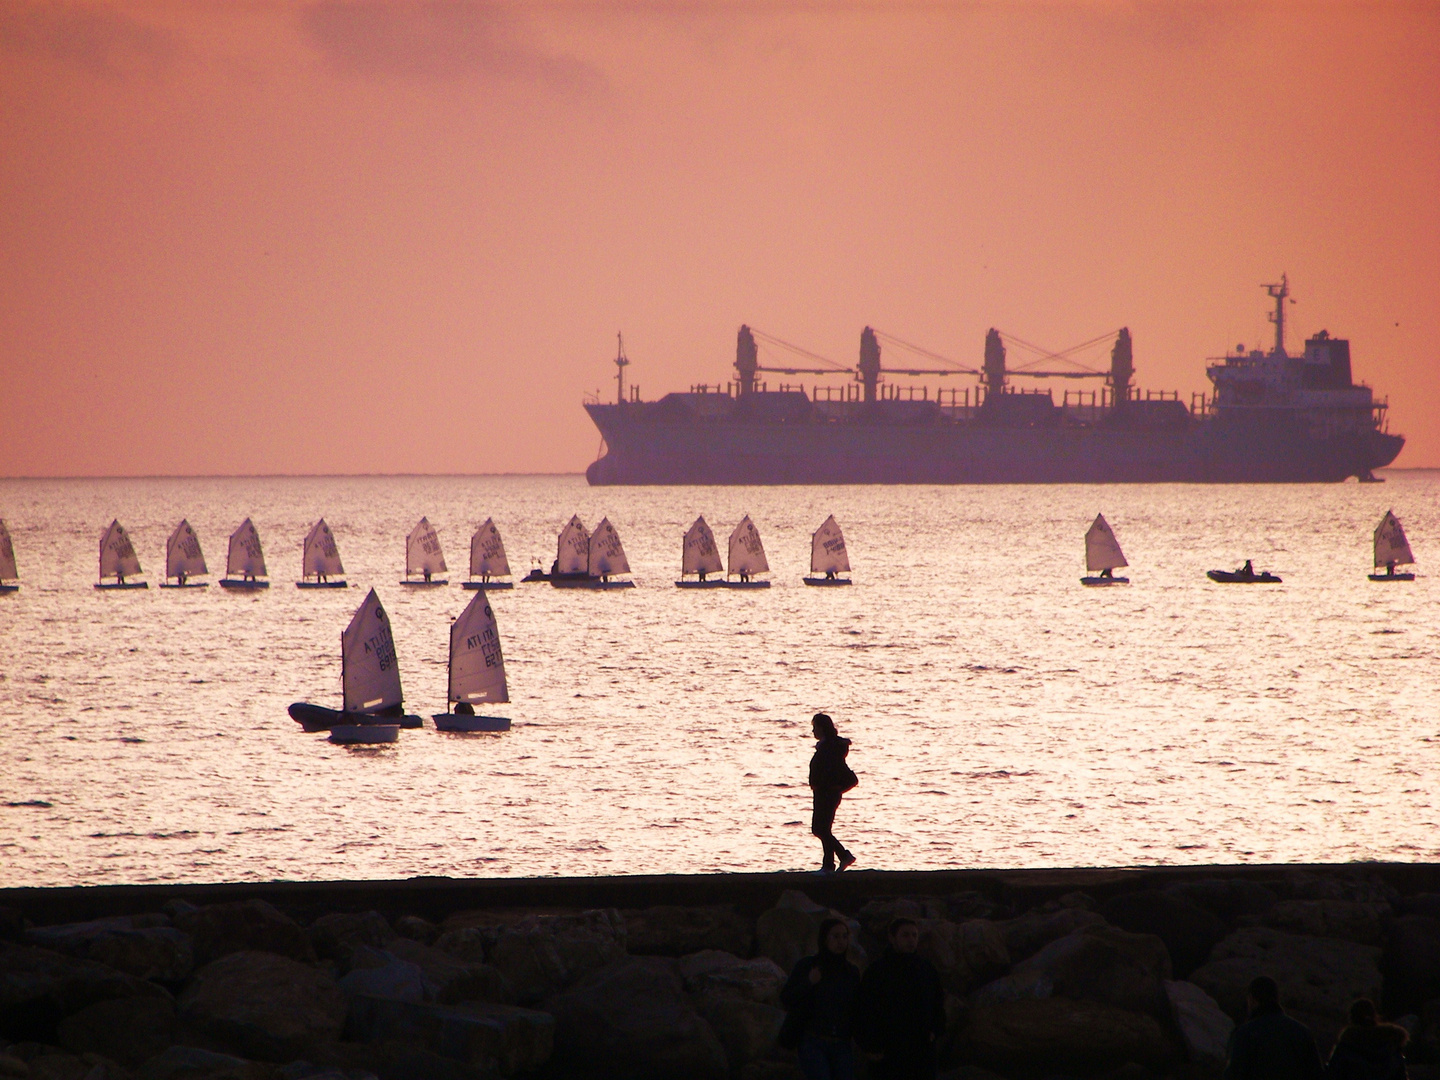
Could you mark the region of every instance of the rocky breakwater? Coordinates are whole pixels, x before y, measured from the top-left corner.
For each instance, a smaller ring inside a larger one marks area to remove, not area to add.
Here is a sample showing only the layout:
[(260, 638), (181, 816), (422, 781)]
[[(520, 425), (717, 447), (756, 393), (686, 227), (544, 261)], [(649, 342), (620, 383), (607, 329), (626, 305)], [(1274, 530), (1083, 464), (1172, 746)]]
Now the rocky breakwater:
[[(1440, 892), (1404, 887), (1418, 880), (1360, 867), (1232, 872), (1049, 872), (1042, 874), (771, 875), (646, 888), (615, 878), (613, 907), (566, 904), (605, 892), (605, 883), (530, 885), (555, 903), (514, 905), (515, 892), (458, 883), (444, 890), (377, 884), (336, 894), (258, 885), (251, 897), (207, 903), (204, 889), (131, 891), (115, 904), (132, 910), (86, 921), (47, 924), (46, 913), (78, 902), (45, 904), (45, 891), (25, 891), (22, 906), (0, 910), (0, 1076), (41, 1080), (304, 1080), (383, 1080), (610, 1077), (765, 1080), (800, 1076), (793, 1056), (775, 1046), (783, 1015), (777, 998), (788, 968), (813, 948), (818, 924), (833, 914), (851, 923), (857, 964), (879, 954), (889, 922), (902, 914), (920, 924), (921, 950), (945, 980), (948, 1029), (939, 1047), (943, 1071), (960, 1080), (1219, 1076), (1230, 1031), (1243, 1018), (1245, 986), (1260, 973), (1277, 978), (1285, 1003), (1328, 1050), (1354, 997), (1368, 996), (1412, 1030), (1412, 1078), (1440, 1080)], [(366, 898), (375, 906), (318, 911), (317, 896), (331, 902)], [(669, 888), (691, 902), (632, 904)], [(92, 907), (107, 897), (95, 889), (84, 898)], [(147, 899), (162, 900), (153, 911), (134, 911)]]

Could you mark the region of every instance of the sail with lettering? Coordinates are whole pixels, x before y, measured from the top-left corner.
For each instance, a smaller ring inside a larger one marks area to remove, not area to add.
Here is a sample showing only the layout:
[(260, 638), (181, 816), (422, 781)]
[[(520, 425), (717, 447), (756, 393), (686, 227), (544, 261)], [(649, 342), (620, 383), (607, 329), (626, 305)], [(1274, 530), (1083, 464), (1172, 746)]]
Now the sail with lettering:
[(730, 535), (728, 546), (729, 576), (741, 575), (747, 576), (770, 571), (758, 530), (747, 514)]
[(187, 520), (182, 519), (168, 539), (166, 549), (166, 577), (183, 580), (190, 577), (209, 573), (196, 533)]
[(243, 581), (268, 576), (258, 531), (248, 516), (230, 537), (227, 561), (227, 575), (239, 575)]
[(723, 568), (714, 534), (702, 515), (696, 519), (684, 537), (682, 548), (682, 574), (699, 574), (703, 575), (723, 573)]
[(116, 577), (118, 583), (123, 583), (125, 577), (139, 575), (142, 571), (129, 536), (117, 520), (113, 521), (102, 536), (100, 544), (99, 578)]
[(1374, 532), (1374, 566), (1413, 564), (1415, 560), (1402, 526), (1391, 510), (1387, 512)]
[(471, 577), (487, 578), (508, 575), (511, 573), (501, 536), (492, 519), (487, 518), (474, 534), (471, 541), (469, 573)]
[(843, 534), (833, 515), (830, 515), (812, 537), (811, 572), (830, 574), (850, 571), (850, 564)]
[(18, 573), (12, 541), (7, 527), (3, 519), (0, 519), (0, 590), (7, 591), (14, 591), (19, 586), (4, 584), (8, 581), (18, 581)]
[(590, 538), (589, 549), (588, 573), (593, 578), (605, 577), (612, 574), (629, 573), (630, 567), (618, 534), (607, 518), (603, 518)]
[(1124, 556), (1112, 529), (1102, 514), (1098, 514), (1085, 536), (1086, 550), (1086, 566), (1088, 570), (1095, 571), (1111, 570), (1129, 565)]
[(480, 589), (451, 627), (450, 642), (448, 699), (450, 703), (503, 703), (509, 701), (506, 677), (495, 616), (485, 591)]
[(557, 544), (556, 571), (561, 574), (585, 574), (588, 569), (590, 546), (590, 534), (577, 515), (573, 517), (559, 535)]
[(302, 560), (302, 576), (306, 578), (313, 576), (318, 578), (344, 574), (344, 568), (332, 530), (322, 517), (311, 529), (304, 540)]
[(407, 537), (406, 554), (406, 575), (422, 574), (429, 580), (429, 575), (448, 571), (436, 530), (423, 516)]
[(393, 636), (388, 617), (373, 587), (342, 634), (343, 692), (344, 712), (373, 713), (399, 708), (403, 699)]

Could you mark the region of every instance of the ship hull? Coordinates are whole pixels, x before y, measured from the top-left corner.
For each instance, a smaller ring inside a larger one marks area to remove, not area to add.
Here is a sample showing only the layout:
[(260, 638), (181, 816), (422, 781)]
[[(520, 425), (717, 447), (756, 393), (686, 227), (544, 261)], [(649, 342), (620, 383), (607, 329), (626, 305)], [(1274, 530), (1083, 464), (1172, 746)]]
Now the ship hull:
[(858, 421), (782, 423), (634, 419), (625, 405), (591, 405), (586, 406), (605, 439), (607, 452), (586, 471), (591, 485), (758, 484), (1158, 483), (1338, 482), (1390, 464), (1403, 446), (1404, 438), (1372, 430), (1315, 435), (1290, 415), (1248, 416), (1242, 421), (1209, 417), (1167, 430), (1111, 428), (1102, 426), (994, 427), (966, 421), (913, 425)]

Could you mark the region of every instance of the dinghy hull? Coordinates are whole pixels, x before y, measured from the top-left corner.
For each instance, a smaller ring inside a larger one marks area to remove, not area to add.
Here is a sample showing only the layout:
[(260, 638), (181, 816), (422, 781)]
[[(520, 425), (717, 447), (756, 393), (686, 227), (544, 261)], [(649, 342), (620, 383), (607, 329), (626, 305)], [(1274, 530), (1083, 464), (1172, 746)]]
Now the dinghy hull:
[(1369, 580), (1375, 582), (1406, 582), (1415, 580), (1415, 574), (1410, 572), (1402, 572), (1393, 574), (1373, 574), (1368, 575)]
[(573, 578), (565, 576), (563, 577), (551, 577), (550, 582), (555, 588), (578, 589), (584, 589), (596, 591), (606, 591), (636, 588), (635, 581), (625, 580), (605, 581), (587, 577)]
[(1123, 577), (1111, 577), (1087, 576), (1080, 579), (1081, 585), (1096, 587), (1125, 584), (1130, 584), (1130, 579)]
[(94, 588), (100, 590), (125, 590), (148, 589), (148, 582), (140, 582), (106, 583), (95, 583)]
[(338, 726), (391, 726), (407, 728), (421, 728), (424, 720), (418, 715), (410, 714), (372, 718), (356, 713), (349, 713), (299, 701), (289, 706), (287, 711), (290, 717), (300, 723), (304, 731), (312, 733), (332, 729)]
[(848, 586), (852, 584), (851, 579), (833, 579), (809, 577), (803, 577), (803, 581), (805, 585), (810, 586), (825, 587)]
[(704, 581), (692, 580), (678, 580), (674, 583), (677, 588), (692, 589), (713, 589), (726, 587), (727, 583), (723, 579), (705, 580)]
[(438, 731), (447, 732), (502, 732), (511, 730), (511, 720), (507, 718), (476, 715), (459, 715), (451, 713), (434, 714), (432, 718)]
[(402, 586), (423, 588), (445, 586), (449, 584), (448, 579), (433, 579), (429, 581), (404, 579), (399, 582)]
[(318, 582), (312, 581), (296, 581), (296, 587), (302, 589), (344, 589), (349, 587), (345, 580), (335, 581)]
[(159, 588), (166, 589), (199, 589), (208, 588), (209, 582), (163, 582), (159, 584)]
[(359, 725), (335, 725), (330, 729), (329, 742), (341, 745), (372, 745), (397, 743), (400, 726), (396, 724), (361, 724)]
[(0, 594), (5, 594), (17, 592), (20, 587), (18, 584), (0, 584)]
[(482, 589), (488, 592), (492, 591), (513, 589), (513, 582), (488, 582), (468, 581), (461, 584), (463, 589), (473, 591)]
[(768, 580), (758, 581), (742, 581), (726, 580), (725, 587), (732, 589), (766, 589), (771, 587), (772, 583)]
[(253, 591), (270, 588), (269, 581), (246, 581), (242, 579), (221, 579), (219, 583), (223, 589), (238, 591)]
[(1282, 579), (1278, 576), (1267, 572), (1250, 575), (1244, 575), (1236, 572), (1212, 570), (1207, 572), (1207, 577), (1217, 583), (1264, 584), (1281, 583)]

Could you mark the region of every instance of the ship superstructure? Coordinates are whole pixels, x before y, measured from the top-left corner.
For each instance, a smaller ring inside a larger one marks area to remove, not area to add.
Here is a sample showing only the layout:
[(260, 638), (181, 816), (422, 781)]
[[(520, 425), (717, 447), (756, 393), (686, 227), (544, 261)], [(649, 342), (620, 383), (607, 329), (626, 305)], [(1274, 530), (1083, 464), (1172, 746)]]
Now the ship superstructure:
[[(1041, 353), (1037, 362), (1008, 367), (1005, 336), (990, 329), (980, 368), (968, 368), (865, 327), (857, 364), (848, 369), (743, 325), (738, 333), (734, 380), (722, 386), (700, 386), (647, 403), (634, 386), (625, 394), (623, 348), (617, 359), (618, 398), (612, 403), (589, 400), (585, 406), (605, 439), (605, 453), (586, 470), (590, 484), (740, 484), (1048, 482), (1267, 482), (1366, 479), (1397, 456), (1405, 440), (1387, 431), (1386, 403), (1352, 380), (1349, 343), (1322, 331), (1307, 341), (1303, 356), (1291, 357), (1284, 346), (1288, 280), (1265, 287), (1274, 301), (1275, 345), (1270, 351), (1238, 349), (1206, 367), (1214, 392), (1186, 402), (1175, 392), (1140, 391), (1134, 384), (1133, 342), (1127, 328), (1115, 333), (1108, 369), (1085, 368), (1066, 353)], [(931, 392), (886, 380), (886, 376), (973, 376), (975, 385)], [(937, 366), (886, 369), (881, 362), (882, 339)], [(760, 376), (849, 375), (844, 384), (770, 387)], [(1016, 383), (1021, 378), (1098, 380), (1096, 389), (1033, 390)], [(762, 365), (757, 339), (797, 359)]]

